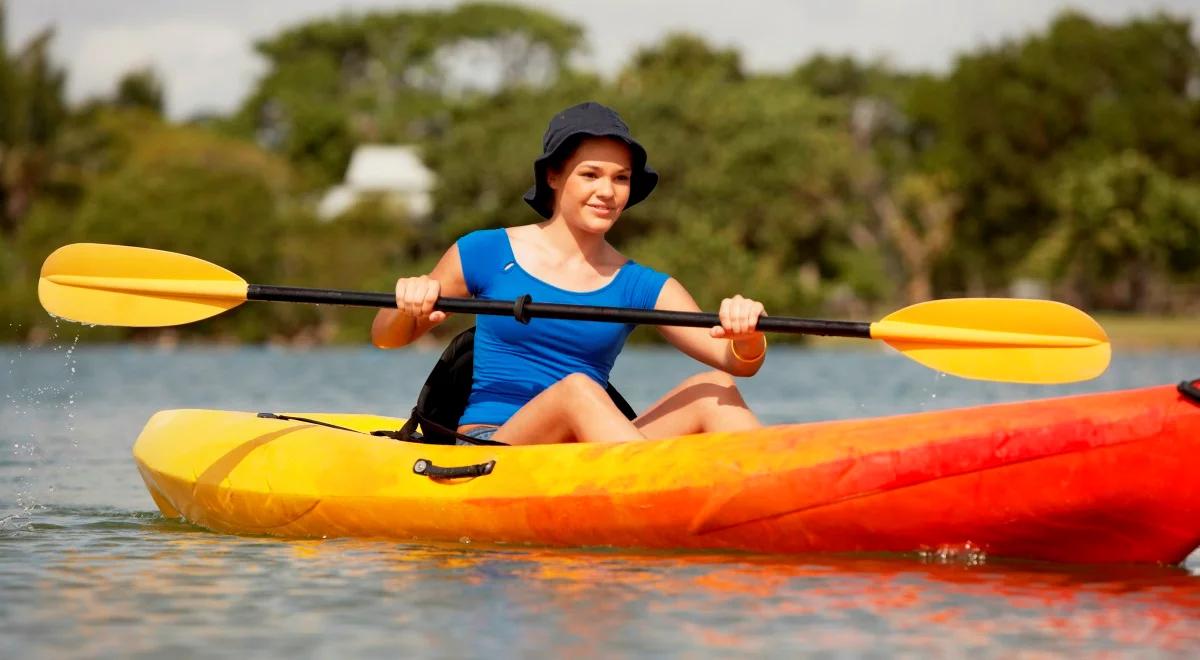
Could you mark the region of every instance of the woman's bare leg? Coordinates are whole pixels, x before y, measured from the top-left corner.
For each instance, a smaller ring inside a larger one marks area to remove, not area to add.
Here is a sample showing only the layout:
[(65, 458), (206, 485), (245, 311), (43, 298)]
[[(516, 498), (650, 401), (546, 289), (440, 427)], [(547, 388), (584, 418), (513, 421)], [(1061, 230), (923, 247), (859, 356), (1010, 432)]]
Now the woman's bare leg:
[(684, 380), (632, 422), (619, 411), (604, 389), (584, 374), (572, 374), (548, 388), (524, 406), (497, 431), (492, 439), (512, 445), (547, 444), (569, 442), (615, 442), (646, 438), (657, 438), (708, 432), (736, 431), (757, 428), (762, 425), (742, 397), (732, 376), (720, 371), (708, 371)]
[(643, 434), (614, 404), (605, 389), (585, 374), (570, 374), (535, 397), (498, 429), (492, 439), (512, 445), (544, 444), (570, 442), (623, 441), (644, 438)]
[(635, 420), (634, 424), (646, 438), (659, 438), (698, 433), (748, 430), (763, 426), (743, 399), (731, 375), (720, 371), (709, 371), (690, 377), (671, 390)]

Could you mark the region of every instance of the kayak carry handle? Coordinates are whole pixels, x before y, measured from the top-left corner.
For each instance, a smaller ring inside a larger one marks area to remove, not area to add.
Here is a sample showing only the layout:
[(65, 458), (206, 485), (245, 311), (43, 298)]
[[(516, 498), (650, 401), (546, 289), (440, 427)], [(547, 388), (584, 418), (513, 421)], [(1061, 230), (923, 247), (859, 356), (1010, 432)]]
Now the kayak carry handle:
[(435, 479), (473, 478), (491, 474), (495, 465), (496, 461), (492, 460), (485, 463), (454, 467), (443, 467), (437, 466), (427, 459), (421, 458), (416, 461), (413, 466), (413, 473)]

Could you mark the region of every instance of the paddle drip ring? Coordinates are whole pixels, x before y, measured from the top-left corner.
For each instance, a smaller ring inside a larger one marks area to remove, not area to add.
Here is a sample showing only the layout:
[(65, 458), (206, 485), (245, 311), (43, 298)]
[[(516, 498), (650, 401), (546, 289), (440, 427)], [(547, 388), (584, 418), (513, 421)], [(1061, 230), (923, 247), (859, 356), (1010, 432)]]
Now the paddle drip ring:
[(1195, 403), (1200, 404), (1200, 379), (1196, 379), (1189, 381), (1181, 381), (1177, 387), (1178, 391), (1187, 398), (1191, 399)]
[(520, 323), (528, 325), (530, 320), (530, 312), (526, 309), (526, 305), (532, 302), (532, 298), (528, 293), (514, 300), (513, 313), (514, 318)]

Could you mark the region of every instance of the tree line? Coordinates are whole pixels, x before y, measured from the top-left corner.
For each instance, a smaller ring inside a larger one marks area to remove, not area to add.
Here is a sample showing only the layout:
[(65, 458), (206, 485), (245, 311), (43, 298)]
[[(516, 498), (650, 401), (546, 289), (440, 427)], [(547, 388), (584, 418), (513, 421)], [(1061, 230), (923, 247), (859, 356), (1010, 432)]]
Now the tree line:
[[(593, 99), (617, 107), (647, 149), (663, 179), (652, 198), (623, 215), (610, 238), (632, 258), (680, 278), (706, 308), (735, 291), (759, 298), (778, 313), (865, 317), (889, 306), (954, 295), (1007, 295), (1031, 291), (1096, 310), (1166, 313), (1195, 311), (1200, 290), (1200, 53), (1188, 19), (1159, 14), (1110, 24), (1073, 12), (1060, 14), (1044, 31), (962, 53), (946, 74), (900, 72), (883, 62), (820, 54), (777, 73), (749, 72), (738, 52), (678, 33), (635, 53), (614, 77), (601, 77), (572, 63), (586, 45), (582, 26), (540, 9), (472, 2), (452, 8), (348, 14), (301, 23), (255, 44), (269, 66), (235, 112), (171, 121), (164, 117), (162, 82), (152, 69), (131, 71), (106, 96), (71, 105), (63, 98), (67, 72), (50, 58), (51, 29), (21, 44), (5, 43), (0, 3), (0, 327), (4, 340), (38, 340), (53, 324), (36, 304), (37, 269), (53, 247), (73, 241), (113, 242), (186, 252), (219, 263), (255, 282), (387, 290), (398, 274), (424, 272), (455, 238), (474, 229), (528, 223), (538, 219), (521, 201), (548, 117), (560, 107)], [(354, 146), (366, 142), (415, 144), (436, 176), (433, 217), (418, 224), (381, 200), (365, 200), (332, 223), (315, 217), (315, 200), (342, 177)], [(287, 305), (248, 305), (229, 315), (178, 332), (223, 340), (364, 341), (370, 312)], [(147, 331), (87, 329), (88, 339), (130, 338)]]

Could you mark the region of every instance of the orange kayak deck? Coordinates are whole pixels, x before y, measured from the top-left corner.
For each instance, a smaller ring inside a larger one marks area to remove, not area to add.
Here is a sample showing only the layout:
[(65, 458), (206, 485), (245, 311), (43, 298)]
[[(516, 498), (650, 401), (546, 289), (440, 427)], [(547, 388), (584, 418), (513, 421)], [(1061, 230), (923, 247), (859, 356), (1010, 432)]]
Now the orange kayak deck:
[[(1180, 562), (1200, 544), (1200, 405), (1171, 385), (1150, 388), (869, 419), (772, 426), (750, 432), (697, 435), (637, 442), (506, 447), (458, 447), (415, 444), (302, 422), (260, 418), (253, 413), (193, 410), (162, 411), (152, 417), (133, 447), (135, 462), (160, 511), (219, 532), (304, 538), (345, 536), (591, 547), (726, 549), (776, 553), (935, 550), (972, 547), (990, 555), (1074, 562)], [(399, 428), (404, 420), (375, 416), (308, 413), (303, 416), (362, 431)], [(434, 479), (413, 470), (420, 463), (445, 467), (491, 465), (482, 476)]]

